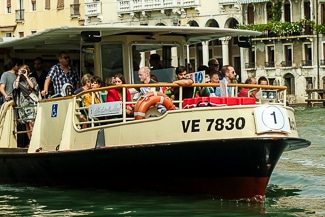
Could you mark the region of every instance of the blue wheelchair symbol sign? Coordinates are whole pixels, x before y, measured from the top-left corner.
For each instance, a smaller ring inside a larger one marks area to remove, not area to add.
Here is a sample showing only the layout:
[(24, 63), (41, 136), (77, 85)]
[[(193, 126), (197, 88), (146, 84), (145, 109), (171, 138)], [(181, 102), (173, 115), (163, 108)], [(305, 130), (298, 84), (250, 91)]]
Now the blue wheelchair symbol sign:
[(58, 104), (53, 104), (52, 106), (51, 117), (57, 117), (58, 108)]

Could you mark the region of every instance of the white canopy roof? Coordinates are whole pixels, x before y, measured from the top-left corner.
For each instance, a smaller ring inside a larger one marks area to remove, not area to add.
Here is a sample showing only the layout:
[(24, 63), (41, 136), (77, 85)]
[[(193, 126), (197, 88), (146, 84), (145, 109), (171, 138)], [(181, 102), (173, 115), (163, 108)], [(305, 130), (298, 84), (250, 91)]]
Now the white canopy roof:
[(235, 29), (231, 29), (208, 27), (194, 27), (172, 26), (123, 26), (101, 25), (97, 25), (95, 26), (64, 26), (55, 28), (51, 28), (25, 37), (11, 40), (0, 40), (0, 48), (21, 49), (67, 49), (80, 49), (80, 44), (81, 40), (80, 35), (82, 31), (100, 31), (101, 36), (120, 35), (144, 35), (148, 34), (148, 36), (157, 35), (183, 35), (185, 38), (188, 44), (191, 44), (215, 39), (227, 36), (256, 36), (262, 34), (259, 32)]

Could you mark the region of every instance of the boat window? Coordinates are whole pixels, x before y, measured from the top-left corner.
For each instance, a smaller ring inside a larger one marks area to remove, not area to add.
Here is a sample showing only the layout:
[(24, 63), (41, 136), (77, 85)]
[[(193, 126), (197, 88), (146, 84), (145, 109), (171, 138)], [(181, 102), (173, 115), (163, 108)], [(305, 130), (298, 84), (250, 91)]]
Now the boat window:
[(113, 44), (103, 44), (101, 45), (102, 63), (101, 62), (102, 76), (103, 80), (105, 81), (114, 76), (115, 74), (120, 73), (124, 74), (123, 53), (123, 46), (124, 45), (115, 43)]
[(94, 52), (95, 50), (94, 45), (86, 45), (86, 44), (82, 46), (81, 53), (81, 58), (80, 62), (82, 63), (81, 66), (81, 72), (80, 77), (87, 73), (94, 74)]
[(152, 67), (150, 64), (150, 54), (158, 54), (160, 57), (160, 63), (161, 67), (151, 70), (151, 74), (157, 76), (159, 82), (172, 82), (175, 78), (175, 69), (179, 64), (180, 60), (178, 59), (180, 51), (179, 45), (175, 44), (137, 44), (132, 45), (133, 56), (132, 59), (134, 71), (133, 72), (133, 77), (130, 79), (135, 83), (139, 83), (138, 72), (136, 69), (137, 63), (139, 67), (146, 66)]

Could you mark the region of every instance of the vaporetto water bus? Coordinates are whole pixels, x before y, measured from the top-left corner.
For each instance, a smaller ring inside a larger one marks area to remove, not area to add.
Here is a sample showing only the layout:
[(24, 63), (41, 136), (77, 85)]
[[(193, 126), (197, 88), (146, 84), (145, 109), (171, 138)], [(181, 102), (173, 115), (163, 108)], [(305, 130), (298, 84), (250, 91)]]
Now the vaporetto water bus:
[[(29, 53), (52, 55), (62, 49), (68, 50), (70, 54), (79, 57), (74, 63), (78, 68), (81, 75), (90, 71), (106, 79), (118, 72), (123, 72), (129, 84), (118, 86), (109, 86), (86, 91), (76, 95), (43, 99), (36, 104), (37, 114), (30, 144), (27, 148), (21, 148), (17, 145), (16, 106), (13, 101), (4, 103), (0, 111), (0, 183), (23, 183), (35, 185), (85, 187), (83, 186), (125, 190), (140, 189), (191, 194), (204, 194), (225, 199), (242, 199), (252, 201), (263, 201), (268, 183), (274, 169), (283, 152), (309, 147), (310, 142), (299, 137), (294, 114), (294, 109), (286, 104), (286, 86), (267, 86), (240, 84), (228, 84), (232, 89), (232, 96), (214, 97), (196, 97), (174, 101), (164, 94), (155, 91), (156, 87), (179, 87), (172, 83), (175, 75), (175, 66), (186, 65), (190, 45), (227, 36), (235, 37), (242, 36), (248, 37), (261, 34), (257, 32), (232, 29), (189, 27), (136, 26), (138, 27), (100, 25), (80, 27), (61, 27), (50, 29), (22, 38), (0, 43), (0, 48), (9, 52), (13, 56), (24, 59)], [(148, 57), (153, 51), (161, 54), (163, 68), (151, 72), (157, 75), (160, 82), (155, 84), (139, 84), (137, 74), (138, 66), (146, 65)], [(111, 103), (105, 102), (105, 96), (100, 103), (85, 107), (82, 102), (84, 94), (91, 93), (93, 98), (96, 91), (106, 92), (113, 88), (121, 88), (124, 100)], [(153, 91), (133, 101), (134, 116), (126, 116), (126, 88), (152, 87)], [(252, 97), (237, 97), (240, 88), (259, 89), (256, 99)], [(208, 83), (194, 82), (193, 87), (220, 86)], [(167, 111), (163, 114), (157, 112), (157, 105), (164, 105)], [(183, 86), (179, 89), (180, 99), (182, 99)], [(139, 62), (135, 54), (141, 57)]]

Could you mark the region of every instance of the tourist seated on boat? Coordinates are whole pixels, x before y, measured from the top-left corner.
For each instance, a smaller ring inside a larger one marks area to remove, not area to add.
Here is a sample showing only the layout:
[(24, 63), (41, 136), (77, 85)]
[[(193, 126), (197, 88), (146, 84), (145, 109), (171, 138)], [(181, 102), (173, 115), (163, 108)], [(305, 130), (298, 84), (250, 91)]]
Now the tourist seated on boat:
[(83, 91), (87, 90), (91, 88), (91, 81), (92, 75), (87, 73), (88, 74), (83, 75), (83, 77), (81, 79), (81, 87), (75, 90), (74, 93), (75, 94), (77, 94)]
[(236, 75), (236, 73), (233, 67), (229, 65), (223, 65), (221, 69), (221, 73), (223, 77), (221, 81), (219, 82), (220, 84), (220, 86), (216, 88), (216, 96), (227, 97), (232, 95), (232, 88), (227, 86), (228, 83), (231, 83), (232, 80), (235, 79)]
[[(138, 76), (141, 83), (146, 84), (158, 83), (155, 80), (151, 79), (151, 71), (149, 67), (145, 66), (143, 67), (141, 67), (138, 72)], [(151, 87), (139, 87), (141, 88), (137, 88), (130, 90), (133, 94), (134, 92), (133, 100), (137, 100), (140, 96), (152, 91), (157, 91), (162, 92), (161, 89), (162, 88), (156, 87), (157, 88)]]
[[(238, 94), (238, 97), (250, 97), (249, 91), (252, 89), (249, 88), (241, 88)], [(249, 77), (251, 78), (247, 78), (245, 81), (245, 84), (256, 84), (256, 79), (252, 77)]]
[[(261, 85), (268, 85), (268, 81), (267, 78), (263, 77), (260, 77), (258, 80), (258, 84)], [(260, 89), (257, 89), (251, 92), (251, 97), (257, 98), (256, 97), (256, 95), (259, 90), (260, 92)]]
[[(122, 90), (123, 92), (122, 88), (118, 88), (120, 89), (109, 89), (107, 92), (106, 102), (110, 102), (121, 101), (123, 100)], [(114, 76), (115, 84), (116, 86), (124, 84), (126, 84), (126, 81), (123, 75), (121, 74), (117, 74)], [(131, 104), (127, 104), (126, 107), (126, 115), (129, 116), (133, 116), (133, 105)], [(126, 101), (128, 102), (132, 102), (131, 94), (129, 90), (127, 88), (126, 91)]]
[(33, 127), (34, 127), (34, 123), (36, 116), (36, 105), (40, 98), (40, 94), (39, 87), (35, 78), (33, 77), (29, 77), (30, 73), (30, 69), (28, 65), (23, 65), (18, 69), (17, 77), (13, 84), (14, 91), (13, 95), (18, 108), (18, 121), (26, 126), (26, 130), (29, 140), (31, 139)]
[[(188, 78), (187, 77), (187, 70), (185, 66), (178, 66), (175, 71), (177, 79), (177, 80), (172, 83), (174, 83), (180, 85), (178, 86), (183, 86), (182, 99), (187, 98), (193, 98), (195, 95), (194, 91), (194, 87), (190, 86), (195, 82), (192, 79)], [(179, 87), (174, 87), (176, 88), (171, 88), (171, 93), (172, 91), (171, 98), (173, 100), (179, 100)]]
[[(216, 95), (216, 87), (205, 87), (201, 88), (200, 92), (200, 96), (206, 96), (215, 97)], [(218, 73), (214, 72), (211, 76), (207, 83), (218, 83), (220, 82)]]
[[(99, 87), (101, 87), (103, 83), (102, 79), (98, 76), (92, 76), (91, 81), (91, 89), (101, 88)], [(93, 104), (92, 98), (92, 94), (91, 92), (89, 93), (84, 94), (84, 98), (83, 103), (85, 107), (87, 107), (92, 104)], [(101, 102), (100, 99), (99, 91), (95, 91), (94, 94), (94, 104), (99, 104)]]
[[(148, 84), (157, 83), (155, 80), (151, 79), (151, 71), (149, 67), (145, 66), (143, 67), (141, 67), (138, 72), (139, 80), (144, 84)], [(133, 97), (133, 100), (137, 100), (138, 99), (143, 95), (147, 93), (155, 91), (160, 92), (162, 92), (162, 89), (159, 87), (142, 87), (138, 88), (135, 88), (137, 89), (132, 88), (132, 92), (136, 91), (136, 92)], [(162, 115), (163, 114), (168, 110), (162, 105), (158, 105), (157, 107), (158, 113), (159, 111)]]
[[(158, 84), (159, 81), (157, 76), (153, 74), (151, 74), (151, 79), (157, 82)], [(161, 92), (165, 93), (165, 92), (167, 89), (167, 87), (161, 87)]]
[(50, 97), (53, 98), (62, 97), (67, 96), (72, 96), (74, 92), (74, 90), (72, 84), (68, 83), (65, 83), (62, 87), (61, 92), (59, 94), (55, 94)]

